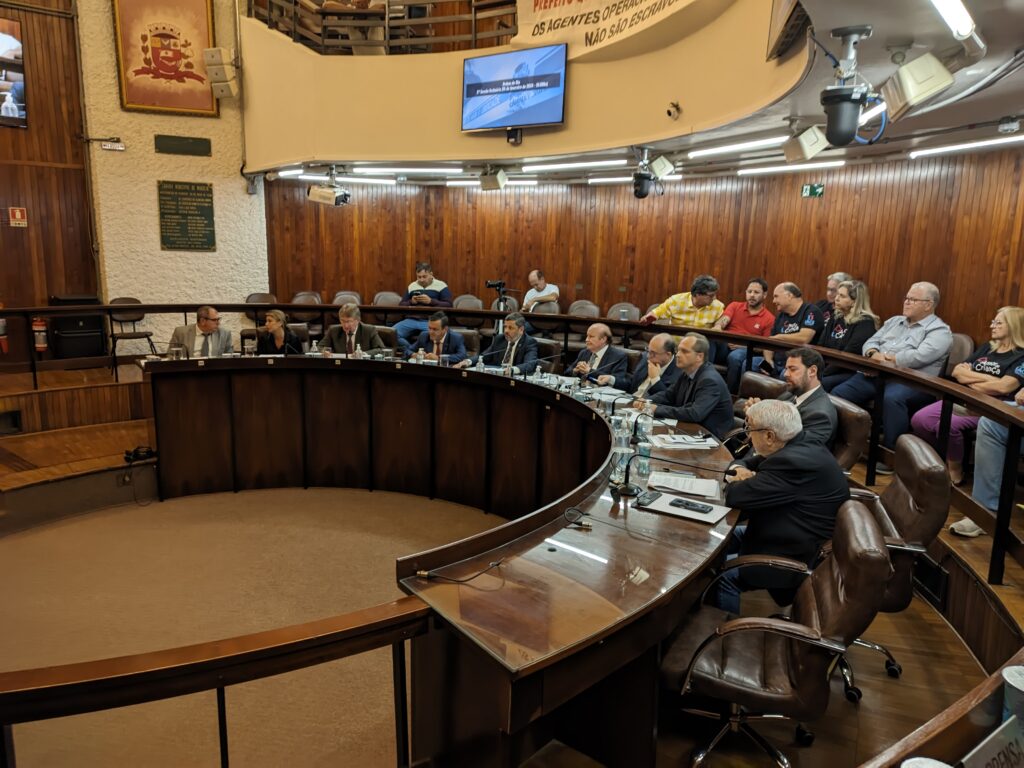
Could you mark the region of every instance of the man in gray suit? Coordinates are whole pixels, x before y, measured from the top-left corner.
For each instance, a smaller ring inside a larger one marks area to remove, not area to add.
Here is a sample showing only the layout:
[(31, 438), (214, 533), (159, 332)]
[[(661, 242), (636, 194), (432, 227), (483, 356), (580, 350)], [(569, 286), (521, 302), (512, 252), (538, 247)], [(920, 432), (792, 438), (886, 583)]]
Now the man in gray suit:
[(211, 306), (201, 306), (197, 311), (197, 323), (178, 327), (173, 332), (169, 347), (184, 350), (186, 358), (209, 357), (218, 357), (233, 352), (233, 346), (230, 331), (220, 330), (220, 316), (216, 309)]

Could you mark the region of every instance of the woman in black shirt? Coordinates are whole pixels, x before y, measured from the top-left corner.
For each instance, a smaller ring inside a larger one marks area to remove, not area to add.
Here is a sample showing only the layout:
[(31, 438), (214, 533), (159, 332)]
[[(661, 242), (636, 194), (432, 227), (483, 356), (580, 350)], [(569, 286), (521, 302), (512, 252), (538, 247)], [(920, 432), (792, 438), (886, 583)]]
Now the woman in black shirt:
[[(864, 344), (877, 330), (880, 324), (880, 319), (871, 309), (868, 289), (861, 280), (848, 280), (840, 283), (837, 290), (833, 315), (823, 331), (820, 346), (860, 356)], [(830, 363), (825, 366), (821, 376), (822, 387), (828, 392), (853, 375), (855, 371), (844, 369), (837, 365)]]
[(266, 333), (260, 334), (257, 347), (257, 355), (274, 355), (303, 354), (302, 344), (294, 332), (287, 326), (285, 314), (279, 310), (269, 310), (266, 315), (265, 326)]

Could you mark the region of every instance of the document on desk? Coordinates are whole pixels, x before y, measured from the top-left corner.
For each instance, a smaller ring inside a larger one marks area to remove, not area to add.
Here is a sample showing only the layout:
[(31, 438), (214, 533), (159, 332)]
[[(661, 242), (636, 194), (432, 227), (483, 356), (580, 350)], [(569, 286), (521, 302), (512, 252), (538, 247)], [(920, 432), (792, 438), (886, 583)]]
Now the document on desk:
[(652, 444), (656, 447), (664, 449), (689, 449), (708, 450), (716, 448), (718, 444), (717, 440), (712, 437), (698, 437), (693, 435), (683, 434), (676, 434), (672, 435), (662, 434), (656, 434), (651, 437)]
[(643, 510), (711, 524), (716, 524), (729, 512), (729, 508), (716, 504), (708, 502), (708, 505), (712, 508), (710, 512), (702, 512), (671, 506), (672, 496), (662, 495), (648, 506), (636, 507)]
[[(648, 481), (648, 487), (657, 490), (673, 493), (695, 495), (707, 498), (719, 498), (719, 482), (713, 479), (699, 478), (694, 476), (660, 471), (652, 472)], [(656, 457), (652, 461), (657, 461)]]

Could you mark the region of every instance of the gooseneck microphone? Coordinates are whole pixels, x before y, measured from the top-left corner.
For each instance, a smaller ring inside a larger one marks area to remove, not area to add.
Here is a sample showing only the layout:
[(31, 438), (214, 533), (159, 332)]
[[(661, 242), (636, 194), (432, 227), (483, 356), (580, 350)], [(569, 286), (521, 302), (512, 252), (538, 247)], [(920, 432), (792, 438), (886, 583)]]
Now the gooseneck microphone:
[[(628, 497), (637, 496), (641, 490), (637, 485), (630, 483), (630, 474), (632, 462), (641, 455), (635, 452), (629, 459), (626, 464), (623, 482), (616, 490), (619, 495)], [(728, 468), (724, 470), (710, 470), (699, 465), (660, 457), (644, 457), (650, 460), (689, 468), (696, 469), (715, 474), (720, 474), (724, 477), (736, 476), (736, 470), (732, 468)]]

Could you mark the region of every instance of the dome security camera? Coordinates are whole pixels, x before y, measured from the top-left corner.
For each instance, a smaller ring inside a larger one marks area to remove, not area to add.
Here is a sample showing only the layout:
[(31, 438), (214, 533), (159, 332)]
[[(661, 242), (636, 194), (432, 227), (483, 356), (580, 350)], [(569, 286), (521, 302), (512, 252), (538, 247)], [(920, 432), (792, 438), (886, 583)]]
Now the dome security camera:
[(846, 146), (852, 142), (858, 130), (861, 111), (869, 95), (869, 89), (865, 86), (830, 86), (821, 92), (821, 103), (825, 110), (827, 121), (826, 136), (830, 144), (835, 147)]
[(655, 178), (651, 172), (637, 170), (633, 175), (633, 184), (634, 196), (639, 199), (644, 199), (649, 195)]

